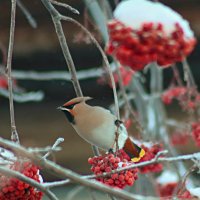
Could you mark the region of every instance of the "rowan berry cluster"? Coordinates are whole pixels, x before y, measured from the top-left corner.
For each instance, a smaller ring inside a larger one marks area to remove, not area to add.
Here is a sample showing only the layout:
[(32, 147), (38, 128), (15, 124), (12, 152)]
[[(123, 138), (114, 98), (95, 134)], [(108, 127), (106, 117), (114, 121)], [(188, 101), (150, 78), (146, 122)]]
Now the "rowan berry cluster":
[[(134, 74), (134, 71), (129, 68), (123, 67), (122, 66), (119, 68), (122, 78), (122, 84), (125, 86), (129, 85), (131, 81)], [(103, 74), (103, 76), (98, 79), (97, 82), (100, 84), (105, 84), (105, 83), (109, 85), (112, 89), (112, 85), (110, 79), (110, 78), (107, 74)], [(116, 72), (114, 72), (113, 75), (115, 83), (118, 84), (119, 80), (118, 73)]]
[(200, 121), (196, 122), (195, 121), (192, 125), (192, 134), (194, 141), (195, 139), (196, 145), (200, 147)]
[(167, 105), (172, 103), (172, 100), (176, 99), (180, 99), (181, 97), (187, 93), (187, 91), (186, 87), (175, 87), (171, 88), (165, 91), (162, 95), (162, 100), (166, 105), (167, 103)]
[[(161, 145), (159, 144), (155, 144), (150, 147), (147, 147), (143, 145), (141, 145), (141, 148), (143, 148), (145, 152), (144, 158), (143, 156), (139, 162), (143, 162), (151, 160), (157, 155), (157, 153), (161, 151), (162, 149)], [(139, 168), (140, 172), (141, 173), (143, 174), (151, 172), (158, 172), (162, 171), (163, 167), (161, 163), (155, 163), (157, 164), (153, 164), (149, 165)]]
[[(110, 153), (103, 156), (97, 156), (88, 159), (89, 164), (93, 165), (92, 166), (91, 169), (94, 173), (96, 175), (100, 175), (104, 173), (105, 172), (110, 172), (113, 170), (119, 169), (119, 168), (127, 166), (131, 164), (133, 164), (126, 159), (122, 157), (127, 156), (126, 154), (121, 151), (122, 153), (121, 155), (119, 151), (117, 154), (120, 154), (120, 156), (116, 156)], [(128, 185), (128, 186), (132, 186), (137, 178), (138, 169), (132, 169), (124, 171), (117, 173), (115, 173), (105, 177), (100, 177), (95, 179), (105, 184), (109, 185), (113, 187), (123, 188)]]
[[(41, 200), (43, 195), (42, 192), (39, 191), (35, 188), (28, 184), (21, 181), (16, 178), (8, 177), (5, 176), (0, 174), (0, 200)], [(10, 166), (10, 169), (17, 171), (34, 180), (38, 182), (40, 182), (39, 168), (31, 163), (29, 162), (22, 162), (18, 161), (16, 162)]]
[(8, 87), (8, 83), (6, 77), (2, 76), (0, 76), (0, 88), (7, 89)]
[(174, 99), (178, 100), (183, 110), (190, 111), (196, 109), (200, 104), (200, 95), (196, 90), (184, 87), (173, 87), (164, 92), (161, 97), (163, 102), (168, 105), (169, 104), (171, 104)]
[(106, 50), (107, 53), (116, 57), (122, 65), (131, 67), (133, 70), (137, 71), (141, 70), (148, 64), (152, 62), (157, 62), (161, 66), (168, 66), (176, 62), (182, 61), (186, 56), (190, 54), (194, 47), (196, 42), (194, 38), (186, 39), (183, 31), (181, 27), (178, 23), (174, 24), (174, 30), (169, 36), (165, 32), (162, 23), (144, 23), (139, 30), (128, 27), (119, 21), (117, 20), (113, 20), (108, 24), (108, 28), (110, 37)]
[[(162, 196), (164, 200), (165, 198), (166, 200), (166, 198), (170, 200), (173, 199), (173, 195), (178, 184), (177, 182), (170, 182), (172, 183), (167, 183), (163, 185), (159, 184), (158, 186), (158, 190), (161, 198)], [(178, 193), (177, 197), (180, 199), (191, 199), (193, 198), (189, 191), (185, 190), (187, 191), (185, 191), (182, 193)]]

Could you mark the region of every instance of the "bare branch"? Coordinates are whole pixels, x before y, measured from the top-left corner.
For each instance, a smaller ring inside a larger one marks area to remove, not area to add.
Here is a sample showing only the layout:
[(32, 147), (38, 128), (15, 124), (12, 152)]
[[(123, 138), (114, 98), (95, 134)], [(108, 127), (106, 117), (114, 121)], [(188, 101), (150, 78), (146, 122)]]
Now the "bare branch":
[(68, 4), (59, 2), (54, 0), (50, 0), (51, 3), (55, 5), (63, 7), (69, 10), (75, 14), (80, 14), (80, 12), (76, 9), (69, 5)]
[(15, 120), (14, 110), (13, 99), (13, 89), (11, 73), (12, 69), (11, 64), (12, 66), (12, 59), (14, 43), (14, 39), (15, 25), (16, 7), (16, 1), (18, 0), (11, 0), (12, 4), (11, 9), (11, 15), (10, 30), (9, 45), (8, 49), (7, 64), (7, 68), (6, 66), (7, 72), (8, 86), (9, 92), (9, 96), (10, 112), (11, 130), (11, 139), (16, 142), (19, 143), (19, 138), (16, 127)]

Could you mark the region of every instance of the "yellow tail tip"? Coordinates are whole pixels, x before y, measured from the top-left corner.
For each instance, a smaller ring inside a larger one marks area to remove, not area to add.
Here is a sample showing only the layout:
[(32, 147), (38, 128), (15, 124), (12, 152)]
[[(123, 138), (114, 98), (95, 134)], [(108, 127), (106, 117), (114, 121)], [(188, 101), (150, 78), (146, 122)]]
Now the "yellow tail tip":
[(135, 157), (131, 159), (132, 162), (136, 162), (140, 161), (140, 160), (145, 154), (144, 148), (143, 150), (142, 148), (139, 154), (139, 157)]

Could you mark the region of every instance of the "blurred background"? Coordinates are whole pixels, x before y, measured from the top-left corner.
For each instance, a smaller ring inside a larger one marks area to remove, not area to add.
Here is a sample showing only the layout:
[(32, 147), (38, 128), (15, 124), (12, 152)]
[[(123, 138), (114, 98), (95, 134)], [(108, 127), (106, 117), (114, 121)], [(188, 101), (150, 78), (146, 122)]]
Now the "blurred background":
[[(15, 109), (16, 123), (20, 137), (21, 143), (26, 146), (41, 147), (53, 144), (58, 137), (63, 137), (66, 141), (61, 145), (64, 150), (55, 154), (56, 162), (79, 173), (84, 174), (90, 173), (89, 166), (87, 162), (88, 158), (93, 155), (90, 145), (80, 138), (66, 120), (64, 115), (56, 109), (56, 108), (75, 96), (75, 92), (71, 83), (66, 81), (60, 81), (56, 80), (46, 81), (18, 80), (16, 83), (27, 91), (36, 91), (40, 90), (44, 92), (45, 96), (43, 100), (39, 102), (15, 103)], [(41, 72), (52, 71), (67, 71), (67, 66), (60, 48), (59, 44), (51, 18), (49, 14), (42, 4), (40, 0), (27, 0), (22, 2), (31, 13), (37, 22), (37, 28), (35, 29), (30, 26), (19, 8), (17, 10), (16, 30), (14, 50), (13, 69), (16, 70), (37, 71)], [(64, 22), (63, 26), (67, 41), (77, 70), (81, 70), (96, 67), (100, 67), (102, 63), (101, 55), (93, 44), (87, 42), (86, 36), (75, 26), (68, 22)], [(178, 12), (189, 21), (197, 39), (200, 38), (200, 0), (166, 0), (162, 2), (169, 6)], [(80, 82), (84, 95), (95, 97), (91, 104), (107, 107), (113, 102), (112, 90), (106, 85), (98, 85), (96, 78), (84, 80)], [(93, 33), (100, 43), (102, 43), (100, 35), (97, 28), (89, 17), (83, 1), (79, 0), (65, 0), (64, 2), (69, 4), (76, 8), (80, 11), (80, 15), (71, 14), (68, 10), (57, 8), (63, 13), (76, 19), (86, 26)], [(0, 0), (0, 43), (6, 50), (8, 45), (10, 20), (10, 1), (4, 0)], [(0, 96), (0, 136), (6, 138), (10, 139), (10, 127), (8, 99)], [(199, 56), (200, 52), (200, 46), (198, 43), (195, 49), (189, 58), (189, 62), (191, 66), (194, 77), (198, 86), (200, 85), (200, 60)], [(172, 107), (167, 108), (168, 114), (176, 117), (180, 119), (185, 117), (177, 105), (174, 103)], [(165, 86), (167, 86), (170, 80), (171, 70), (167, 69), (165, 72)], [(191, 152), (195, 149), (181, 149), (185, 152)], [(47, 175), (48, 180), (55, 179), (51, 175)], [(148, 88), (148, 80), (146, 84)], [(2, 60), (2, 54), (0, 58)]]

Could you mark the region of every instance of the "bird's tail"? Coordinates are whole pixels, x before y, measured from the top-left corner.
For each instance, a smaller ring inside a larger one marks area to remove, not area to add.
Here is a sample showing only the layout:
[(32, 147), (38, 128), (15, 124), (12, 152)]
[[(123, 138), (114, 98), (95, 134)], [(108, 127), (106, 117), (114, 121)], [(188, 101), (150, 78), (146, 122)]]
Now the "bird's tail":
[(128, 137), (124, 145), (123, 150), (128, 154), (131, 159), (131, 161), (136, 162), (138, 162), (145, 154), (145, 153), (144, 149), (141, 148), (133, 142), (132, 142), (130, 138)]

